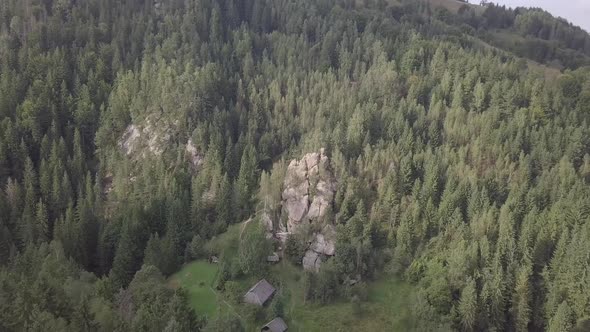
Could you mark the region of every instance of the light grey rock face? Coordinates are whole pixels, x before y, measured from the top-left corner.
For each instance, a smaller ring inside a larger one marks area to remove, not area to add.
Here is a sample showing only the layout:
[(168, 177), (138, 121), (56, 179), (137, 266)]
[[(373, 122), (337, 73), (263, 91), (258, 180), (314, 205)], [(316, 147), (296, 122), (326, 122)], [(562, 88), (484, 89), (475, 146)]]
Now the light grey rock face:
[(328, 224), (322, 229), (321, 233), (316, 233), (310, 247), (311, 250), (319, 254), (322, 254), (328, 256), (333, 256), (335, 253), (335, 248), (336, 232), (334, 226)]
[(290, 162), (285, 174), (281, 196), (282, 200), (281, 222), (273, 223), (272, 217), (265, 213), (261, 216), (261, 220), (268, 234), (284, 243), (290, 234), (300, 233), (304, 225), (312, 225), (317, 231), (312, 234), (307, 234), (308, 247), (302, 262), (304, 269), (315, 272), (319, 271), (323, 259), (335, 255), (336, 231), (331, 221), (326, 218), (331, 210), (333, 205), (336, 189), (336, 181), (331, 170), (329, 160), (323, 149), (318, 152), (307, 153), (299, 160), (295, 159)]
[(263, 213), (261, 216), (261, 221), (263, 225), (267, 232), (272, 234), (273, 229), (274, 227), (273, 222), (269, 215), (267, 213)]
[(141, 132), (139, 128), (133, 124), (130, 124), (126, 129), (120, 141), (119, 142), (119, 146), (123, 151), (126, 155), (130, 155), (136, 151), (139, 145), (139, 141), (141, 134)]
[(297, 225), (302, 221), (304, 216), (308, 215), (309, 203), (309, 197), (306, 193), (306, 195), (297, 195), (293, 197), (286, 199), (284, 205), (286, 207), (289, 218), (288, 230), (294, 231)]
[(141, 124), (135, 123), (129, 125), (121, 138), (119, 142), (119, 146), (127, 156), (143, 158), (147, 157), (148, 155), (161, 156), (165, 150), (170, 145), (172, 137), (176, 130), (175, 124), (159, 120), (154, 120), (153, 117), (147, 117)]
[(204, 159), (203, 157), (195, 146), (192, 140), (193, 139), (189, 139), (186, 145), (185, 151), (191, 170), (195, 171), (199, 170), (203, 163), (204, 163)]
[(292, 233), (297, 231), (300, 226), (304, 223), (312, 223), (324, 217), (333, 204), (335, 189), (335, 181), (329, 167), (329, 161), (322, 148), (321, 152), (308, 153), (300, 160), (292, 160), (287, 169), (284, 182), (284, 189), (282, 195), (284, 212), (287, 214), (287, 231)]
[(332, 201), (329, 197), (316, 195), (313, 200), (309, 208), (307, 215), (308, 219), (316, 219), (322, 217), (326, 214), (328, 208), (330, 208)]
[(319, 272), (321, 265), (322, 261), (321, 260), (320, 254), (319, 254), (312, 250), (308, 250), (305, 255), (302, 262), (303, 264), (303, 268), (310, 271)]
[[(161, 119), (156, 119), (155, 116), (148, 116), (145, 120), (135, 123), (129, 125), (119, 140), (118, 144), (122, 152), (131, 159), (137, 161), (150, 157), (160, 157), (168, 150), (175, 145), (173, 138), (178, 136), (178, 121), (172, 122)], [(185, 145), (185, 159), (191, 171), (195, 172), (199, 170), (204, 161), (203, 156), (190, 138)]]

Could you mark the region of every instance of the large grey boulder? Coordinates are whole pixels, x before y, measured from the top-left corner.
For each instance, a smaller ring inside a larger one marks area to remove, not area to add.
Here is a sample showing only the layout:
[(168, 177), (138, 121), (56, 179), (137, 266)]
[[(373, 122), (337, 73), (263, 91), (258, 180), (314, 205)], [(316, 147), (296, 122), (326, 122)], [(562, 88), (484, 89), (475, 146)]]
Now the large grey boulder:
[(332, 256), (335, 254), (335, 250), (336, 232), (334, 227), (330, 223), (324, 227), (320, 233), (316, 233), (310, 247), (311, 250), (319, 254), (322, 254), (328, 256)]
[(304, 269), (307, 270), (315, 272), (319, 272), (322, 263), (320, 254), (312, 250), (308, 250), (305, 255), (302, 262), (303, 266)]

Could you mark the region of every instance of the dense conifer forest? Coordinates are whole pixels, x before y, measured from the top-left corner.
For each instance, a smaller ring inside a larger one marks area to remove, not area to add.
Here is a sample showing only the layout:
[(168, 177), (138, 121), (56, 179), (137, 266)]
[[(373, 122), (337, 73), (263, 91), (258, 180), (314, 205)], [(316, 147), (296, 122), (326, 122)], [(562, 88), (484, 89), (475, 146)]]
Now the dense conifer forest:
[[(269, 308), (238, 315), (221, 306), (213, 317), (195, 310), (185, 288), (171, 286), (168, 278), (189, 261), (221, 255), (215, 291), (229, 303), (239, 302), (239, 280), (264, 277), (278, 279), (265, 261), (273, 246), (260, 225), (265, 217), (280, 224), (281, 194), (289, 161), (323, 149), (336, 180), (334, 200), (322, 222), (334, 225), (337, 235), (334, 256), (326, 260), (319, 271), (303, 273), (304, 303), (317, 306), (351, 302), (353, 311), (364, 308), (367, 290), (375, 280), (400, 280), (412, 293), (402, 300), (409, 313), (404, 328), (419, 331), (589, 331), (590, 319), (590, 36), (582, 29), (539, 9), (509, 9), (491, 4), (444, 6), (445, 1), (325, 0), (0, 0), (0, 331), (247, 331), (250, 324), (280, 315), (291, 324), (286, 297), (276, 296)], [(299, 269), (307, 240), (293, 233), (283, 247), (284, 263)], [(247, 220), (254, 225), (226, 248), (211, 244)]]

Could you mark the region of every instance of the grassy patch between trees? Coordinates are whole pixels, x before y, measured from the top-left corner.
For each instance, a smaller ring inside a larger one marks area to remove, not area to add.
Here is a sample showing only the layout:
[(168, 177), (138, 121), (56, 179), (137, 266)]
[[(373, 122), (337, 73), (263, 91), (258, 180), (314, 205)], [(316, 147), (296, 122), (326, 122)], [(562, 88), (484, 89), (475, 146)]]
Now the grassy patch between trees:
[(216, 264), (211, 264), (204, 260), (197, 260), (186, 265), (178, 272), (169, 278), (169, 284), (173, 287), (182, 287), (187, 290), (191, 306), (194, 308), (198, 315), (210, 318), (214, 317), (217, 311), (218, 304), (217, 295), (213, 289), (215, 280), (217, 275), (218, 267)]
[(409, 299), (412, 293), (412, 288), (407, 284), (392, 276), (384, 276), (373, 282), (367, 284), (367, 298), (356, 305), (345, 299), (336, 300), (335, 302), (323, 305), (304, 300), (303, 291), (303, 272), (292, 266), (285, 263), (272, 270), (276, 276), (280, 276), (282, 286), (283, 296), (289, 300), (285, 310), (290, 320), (290, 330), (295, 331), (376, 331), (386, 329), (394, 331), (403, 331), (408, 329), (408, 320), (410, 313), (408, 308)]

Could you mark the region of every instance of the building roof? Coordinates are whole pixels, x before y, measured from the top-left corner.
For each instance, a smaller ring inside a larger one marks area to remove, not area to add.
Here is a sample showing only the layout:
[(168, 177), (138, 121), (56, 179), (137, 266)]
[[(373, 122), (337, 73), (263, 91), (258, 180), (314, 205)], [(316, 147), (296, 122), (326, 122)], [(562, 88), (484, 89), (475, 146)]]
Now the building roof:
[(288, 327), (287, 325), (282, 318), (278, 317), (277, 317), (271, 321), (264, 326), (261, 330), (262, 331), (278, 332), (282, 332), (287, 331)]
[(244, 301), (248, 303), (260, 305), (264, 305), (272, 296), (276, 290), (269, 282), (263, 279), (257, 283), (246, 293), (244, 297)]
[(272, 255), (267, 256), (267, 262), (278, 262), (280, 261), (280, 257), (277, 253), (273, 253)]

